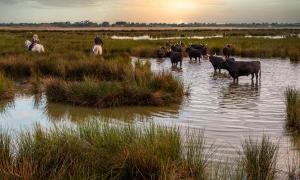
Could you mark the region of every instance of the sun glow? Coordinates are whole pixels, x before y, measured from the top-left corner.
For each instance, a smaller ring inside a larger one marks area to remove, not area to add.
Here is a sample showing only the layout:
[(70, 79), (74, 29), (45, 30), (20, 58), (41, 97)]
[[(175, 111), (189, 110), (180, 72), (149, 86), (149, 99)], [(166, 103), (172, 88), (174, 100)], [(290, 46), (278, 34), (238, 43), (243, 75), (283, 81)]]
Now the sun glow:
[(194, 8), (195, 8), (196, 4), (192, 1), (186, 1), (178, 0), (173, 3), (175, 5), (173, 5), (175, 9), (180, 10), (190, 10)]

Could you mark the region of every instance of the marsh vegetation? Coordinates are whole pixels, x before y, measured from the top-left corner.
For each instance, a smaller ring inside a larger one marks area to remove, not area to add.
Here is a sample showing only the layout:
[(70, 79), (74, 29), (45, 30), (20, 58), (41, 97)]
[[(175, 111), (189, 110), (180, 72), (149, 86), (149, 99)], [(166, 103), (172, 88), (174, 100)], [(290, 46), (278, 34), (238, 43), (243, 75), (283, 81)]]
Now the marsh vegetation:
[(4, 179), (20, 178), (29, 179), (55, 179), (59, 178), (68, 179), (76, 178), (109, 179), (187, 179), (191, 178), (202, 179), (273, 179), (277, 176), (276, 166), (277, 156), (277, 145), (264, 136), (261, 140), (255, 140), (251, 139), (245, 140), (236, 164), (226, 170), (229, 164), (215, 164), (211, 161), (215, 147), (211, 146), (207, 150), (205, 139), (202, 132), (188, 134), (184, 141), (181, 137), (178, 128), (169, 128), (152, 124), (148, 126), (137, 126), (130, 124), (125, 125), (94, 122), (80, 124), (75, 128), (58, 126), (49, 130), (46, 130), (37, 125), (33, 132), (24, 132), (15, 139), (16, 146), (13, 145), (12, 137), (3, 131), (0, 133), (0, 177)]
[[(157, 115), (149, 114), (151, 120), (171, 122), (179, 119), (197, 127), (209, 127), (215, 132), (227, 130), (238, 130), (242, 132), (249, 129), (261, 131), (270, 127), (272, 132), (280, 129), (281, 121), (276, 114), (281, 114), (281, 100), (273, 102), (283, 97), (269, 93), (280, 91), (287, 86), (285, 77), (297, 76), (297, 69), (290, 66), (288, 59), (299, 61), (300, 38), (288, 35), (292, 33), (300, 33), (296, 30), (274, 31), (272, 35), (287, 35), (284, 39), (276, 39), (245, 38), (244, 35), (271, 35), (268, 31), (217, 31), (157, 32), (153, 31), (139, 32), (116, 32), (120, 36), (149, 34), (154, 37), (188, 36), (192, 35), (211, 36), (222, 33), (224, 37), (199, 40), (183, 38), (184, 44), (195, 43), (207, 44), (211, 53), (221, 54), (222, 49), (227, 42), (233, 45), (233, 52), (236, 56), (261, 58), (266, 57), (284, 58), (268, 63), (263, 62), (263, 88), (258, 84), (230, 84), (226, 75), (221, 74), (218, 81), (210, 76), (213, 72), (212, 67), (205, 62), (195, 65), (184, 60), (182, 70), (175, 73), (167, 71), (152, 70), (150, 61), (138, 61), (132, 63), (131, 56), (142, 58), (156, 57), (158, 48), (166, 44), (167, 40), (140, 40), (118, 40), (110, 38), (115, 32), (38, 32), (41, 41), (46, 48), (46, 54), (30, 54), (24, 47), (24, 41), (33, 35), (29, 32), (0, 32), (0, 72), (0, 97), (11, 99), (20, 88), (15, 88), (14, 81), (22, 82), (31, 89), (31, 93), (40, 94), (47, 100), (46, 113), (60, 121), (65, 120), (70, 108), (62, 104), (104, 108), (122, 106), (165, 106), (172, 105), (181, 106), (186, 93), (194, 96), (182, 107), (177, 107), (173, 115), (166, 114), (166, 118), (157, 118), (163, 115), (157, 110)], [(281, 176), (277, 166), (279, 161), (277, 156), (280, 146), (264, 135), (261, 139), (250, 138), (242, 141), (241, 149), (235, 153), (234, 163), (230, 162), (218, 161), (213, 157), (217, 147), (206, 145), (204, 134), (192, 134), (182, 137), (178, 128), (164, 127), (153, 124), (149, 126), (132, 123), (103, 123), (97, 122), (74, 123), (72, 127), (59, 127), (59, 124), (46, 130), (38, 125), (31, 131), (26, 131), (14, 136), (3, 130), (0, 134), (0, 177), (4, 179), (22, 178), (27, 179), (85, 178), (98, 179), (104, 178), (117, 179), (189, 179), (275, 179)], [(299, 102), (299, 92), (289, 88), (286, 92), (288, 127), (299, 128)], [(104, 57), (97, 57), (90, 54), (95, 34), (100, 34), (104, 41)], [(282, 70), (277, 67), (273, 69), (273, 63), (290, 70), (283, 77), (276, 74)], [(106, 111), (108, 119), (119, 119), (114, 110)], [(186, 80), (191, 81), (198, 86), (190, 92)], [(169, 60), (156, 60), (163, 67), (170, 64)], [(274, 105), (270, 108), (275, 112), (270, 115), (268, 103)], [(73, 109), (73, 114), (83, 114), (77, 109)], [(129, 117), (133, 122), (137, 110)], [(239, 139), (241, 133), (232, 131)], [(119, 110), (125, 115), (127, 108)], [(220, 134), (226, 138), (233, 135)], [(298, 78), (291, 78), (291, 81), (296, 82)], [(268, 83), (277, 78), (276, 83)], [(239, 122), (246, 117), (247, 122)], [(55, 103), (61, 103), (55, 109)], [(61, 106), (64, 112), (57, 112), (57, 108), (62, 111)], [(215, 119), (219, 120), (217, 127)], [(41, 111), (34, 111), (37, 115)]]

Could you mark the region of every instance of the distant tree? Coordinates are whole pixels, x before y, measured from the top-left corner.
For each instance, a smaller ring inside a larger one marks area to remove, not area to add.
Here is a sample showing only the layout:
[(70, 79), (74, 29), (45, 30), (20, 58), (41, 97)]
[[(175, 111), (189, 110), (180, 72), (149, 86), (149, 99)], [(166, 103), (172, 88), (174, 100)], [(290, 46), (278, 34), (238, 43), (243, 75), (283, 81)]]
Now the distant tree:
[(101, 26), (105, 27), (109, 27), (110, 25), (110, 23), (108, 22), (102, 22)]

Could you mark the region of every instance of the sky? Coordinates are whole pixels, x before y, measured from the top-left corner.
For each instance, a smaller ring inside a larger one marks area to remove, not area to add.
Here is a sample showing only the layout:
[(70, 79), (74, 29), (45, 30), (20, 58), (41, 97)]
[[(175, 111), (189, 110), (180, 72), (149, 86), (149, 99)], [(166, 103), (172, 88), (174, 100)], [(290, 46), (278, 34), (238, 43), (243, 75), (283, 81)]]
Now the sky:
[(17, 23), (22, 22), (35, 22), (74, 21), (90, 20), (96, 22), (101, 22), (105, 21), (114, 22), (118, 21), (139, 22), (154, 22), (177, 23), (200, 22), (231, 23), (269, 22), (282, 22), (287, 23), (300, 22), (300, 0), (0, 0), (0, 22), (13, 22)]

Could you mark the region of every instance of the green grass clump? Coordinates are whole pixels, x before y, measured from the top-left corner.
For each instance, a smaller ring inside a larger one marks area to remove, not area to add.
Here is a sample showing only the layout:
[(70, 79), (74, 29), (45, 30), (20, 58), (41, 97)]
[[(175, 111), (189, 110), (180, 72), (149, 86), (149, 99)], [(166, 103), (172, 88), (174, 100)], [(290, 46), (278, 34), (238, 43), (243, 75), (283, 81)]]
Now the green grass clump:
[(139, 80), (127, 81), (102, 81), (92, 78), (86, 78), (82, 81), (66, 81), (59, 79), (49, 79), (46, 83), (46, 94), (49, 101), (66, 103), (76, 105), (97, 107), (100, 108), (131, 105), (150, 105), (155, 106), (168, 105), (172, 103), (180, 103), (184, 95), (184, 89), (182, 83), (176, 79), (169, 73), (162, 73), (155, 75), (151, 74), (150, 79), (143, 79), (142, 74), (135, 78)]
[(296, 62), (300, 61), (300, 53), (299, 49), (293, 48), (294, 49), (290, 49), (289, 52), (289, 57), (291, 61), (295, 61)]
[(18, 78), (34, 76), (47, 77), (57, 77), (64, 78), (68, 80), (83, 80), (85, 76), (91, 76), (99, 79), (100, 80), (120, 80), (130, 79), (132, 76), (132, 68), (129, 57), (120, 57), (106, 60), (102, 59), (98, 59), (92, 56), (86, 56), (82, 59), (78, 60), (69, 60), (55, 55), (43, 56), (37, 56), (33, 55), (32, 57), (21, 56), (7, 57), (0, 58), (0, 68), (6, 75), (14, 78)]
[(0, 73), (0, 100), (10, 99), (14, 97), (14, 93), (15, 91), (14, 87), (14, 83), (10, 80), (6, 78), (3, 74)]
[(0, 160), (1, 158), (0, 165), (0, 177), (6, 179), (10, 177), (5, 175), (5, 174), (10, 171), (10, 167), (12, 166), (13, 158), (12, 159), (11, 144), (11, 138), (6, 134), (2, 132), (0, 134)]
[(269, 138), (265, 136), (264, 135), (262, 139), (260, 142), (256, 140), (256, 141), (250, 138), (249, 139), (244, 141), (242, 145), (243, 151), (242, 150), (241, 166), (247, 177), (247, 179), (255, 180), (259, 180), (263, 179), (266, 180), (270, 180), (275, 179), (276, 175), (276, 164), (277, 160), (278, 146), (272, 142), (271, 142)]
[[(92, 123), (79, 124), (76, 128), (56, 127), (46, 131), (37, 125), (32, 133), (27, 132), (20, 135), (17, 141), (16, 149), (13, 156), (9, 136), (4, 135), (0, 136), (0, 156), (1, 160), (0, 179), (6, 178), (11, 179), (17, 178), (28, 179), (141, 179), (168, 179), (171, 177), (182, 179), (191, 178), (197, 178), (204, 174), (206, 169), (198, 168), (196, 161), (204, 161), (200, 159), (191, 160), (196, 154), (202, 154), (203, 146), (193, 146), (189, 151), (193, 156), (188, 156), (189, 160), (183, 155), (185, 147), (181, 141), (178, 129), (161, 127), (154, 125), (147, 127), (137, 127), (133, 125), (120, 125), (114, 126), (107, 123), (92, 122)], [(194, 140), (191, 144), (195, 144)], [(190, 152), (197, 151), (197, 153)]]
[(13, 78), (28, 77), (32, 75), (32, 62), (29, 61), (23, 58), (24, 57), (17, 58), (13, 56), (14, 57), (4, 57), (3, 60), (0, 61), (0, 69), (5, 75)]
[(117, 81), (122, 81), (133, 78), (132, 77), (132, 66), (131, 66), (129, 58), (122, 58), (118, 57), (120, 58), (116, 58), (108, 60), (95, 60), (91, 59), (91, 60), (88, 59), (84, 61), (65, 62), (65, 78), (69, 80), (83, 80), (85, 76), (90, 76), (98, 79), (101, 80), (112, 81), (110, 80)]
[(25, 179), (204, 179), (232, 179), (271, 180), (275, 179), (279, 173), (276, 169), (278, 146), (271, 142), (269, 138), (264, 135), (260, 141), (255, 141), (250, 138), (242, 143), (242, 150), (236, 160), (229, 162), (221, 162), (213, 161), (214, 151), (213, 145), (207, 148), (203, 133), (187, 133), (186, 137), (182, 138), (178, 128), (164, 127), (153, 124), (142, 125), (117, 123), (111, 124), (107, 122), (94, 121), (84, 122), (72, 127), (68, 126), (55, 126), (49, 129), (44, 129), (37, 125), (34, 130), (21, 133), (12, 142), (10, 137), (7, 133), (1, 132), (0, 137), (0, 179), (14, 179), (18, 178)]
[(294, 88), (289, 88), (291, 87), (287, 88), (285, 92), (286, 106), (286, 125), (287, 127), (292, 129), (293, 130), (299, 131), (300, 129), (300, 92)]
[(184, 87), (182, 82), (174, 77), (170, 72), (163, 72), (156, 74), (151, 71), (151, 66), (149, 62), (143, 63), (140, 61), (136, 61), (134, 68), (130, 65), (127, 71), (125, 70), (121, 70), (122, 65), (120, 65), (120, 70), (118, 70), (118, 65), (113, 65), (110, 67), (116, 67), (116, 69), (103, 68), (102, 72), (106, 70), (110, 74), (106, 77), (112, 77), (111, 72), (123, 72), (125, 73), (119, 73), (119, 79), (116, 75), (115, 81), (109, 81), (103, 80), (93, 74), (84, 73), (81, 75), (91, 75), (89, 76), (85, 76), (82, 81), (67, 81), (60, 79), (51, 78), (46, 81), (46, 93), (48, 100), (56, 102), (61, 102), (76, 105), (96, 107), (100, 108), (131, 105), (144, 105), (157, 106), (168, 105), (174, 103), (179, 103), (182, 101), (184, 94)]

